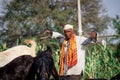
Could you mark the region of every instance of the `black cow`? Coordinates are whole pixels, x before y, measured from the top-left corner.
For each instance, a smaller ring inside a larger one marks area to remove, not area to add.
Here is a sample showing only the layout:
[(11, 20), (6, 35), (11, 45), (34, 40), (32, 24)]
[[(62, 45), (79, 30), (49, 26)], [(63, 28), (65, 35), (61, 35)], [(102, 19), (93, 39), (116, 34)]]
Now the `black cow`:
[(0, 80), (26, 80), (26, 76), (27, 76), (32, 65), (34, 60), (34, 58), (28, 55), (24, 55), (16, 58), (6, 65), (0, 68)]
[(24, 55), (16, 58), (6, 65), (0, 68), (0, 80), (36, 80), (37, 77), (37, 80), (50, 80), (50, 76), (52, 75), (55, 80), (58, 80), (58, 74), (56, 69), (54, 63), (52, 55), (52, 51), (51, 51), (50, 47), (47, 47), (47, 50), (43, 51), (39, 51), (38, 53), (39, 53), (37, 57), (34, 58), (28, 55)]
[(37, 80), (50, 80), (50, 76), (52, 75), (55, 80), (60, 80), (58, 78), (58, 74), (56, 69), (54, 63), (52, 55), (52, 53), (51, 49), (48, 45), (47, 50), (43, 51), (39, 51), (38, 54), (38, 55), (35, 59), (30, 71), (30, 73), (28, 77), (30, 77), (28, 79), (36, 80), (35, 79), (34, 75), (35, 76), (36, 75)]
[(118, 73), (118, 74), (111, 78), (110, 80), (120, 80), (120, 73)]

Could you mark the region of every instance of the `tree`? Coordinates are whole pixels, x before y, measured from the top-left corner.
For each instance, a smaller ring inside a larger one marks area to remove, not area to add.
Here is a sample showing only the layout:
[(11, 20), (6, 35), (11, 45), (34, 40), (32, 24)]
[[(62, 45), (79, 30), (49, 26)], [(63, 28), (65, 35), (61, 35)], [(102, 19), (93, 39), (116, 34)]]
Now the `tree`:
[[(39, 38), (40, 38), (43, 31), (43, 30), (47, 28), (52, 29), (55, 31), (61, 32), (62, 33), (63, 26), (67, 23), (73, 24), (75, 26), (75, 30), (77, 34), (78, 27), (77, 10), (77, 0), (14, 0), (7, 6), (8, 10), (8, 11), (4, 19), (4, 21), (8, 22), (7, 28), (6, 31), (2, 32), (1, 34), (7, 35), (6, 37), (7, 39), (3, 41), (6, 41), (11, 42), (11, 39), (13, 42), (17, 38), (21, 39), (25, 37), (29, 37), (33, 36)], [(81, 0), (82, 7), (81, 5), (82, 11), (82, 25), (84, 33), (86, 34), (89, 32), (90, 28), (96, 28), (98, 32), (104, 31), (102, 30), (106, 28), (107, 28), (108, 17), (106, 15), (102, 14), (103, 10), (102, 9), (102, 4), (101, 0), (91, 0), (93, 1), (87, 0)]]
[(120, 34), (120, 16), (117, 15), (115, 19), (111, 20), (113, 21), (113, 25), (116, 30), (116, 32), (119, 36)]
[(84, 31), (89, 32), (90, 28), (95, 28), (99, 33), (103, 31), (105, 29), (106, 29), (110, 19), (109, 18), (105, 13), (106, 13), (106, 11), (103, 7), (101, 0), (91, 0), (93, 1), (87, 0), (83, 0), (81, 1), (82, 5), (82, 23), (84, 30)]
[[(119, 38), (120, 34), (120, 16), (117, 15), (116, 18), (115, 18), (111, 21), (113, 21), (113, 26), (116, 30), (116, 32), (118, 36), (118, 37), (115, 38), (118, 40), (120, 40), (120, 37)], [(117, 51), (116, 51), (118, 59), (120, 57), (120, 53), (119, 55), (120, 51), (120, 41), (119, 41), (117, 45)]]

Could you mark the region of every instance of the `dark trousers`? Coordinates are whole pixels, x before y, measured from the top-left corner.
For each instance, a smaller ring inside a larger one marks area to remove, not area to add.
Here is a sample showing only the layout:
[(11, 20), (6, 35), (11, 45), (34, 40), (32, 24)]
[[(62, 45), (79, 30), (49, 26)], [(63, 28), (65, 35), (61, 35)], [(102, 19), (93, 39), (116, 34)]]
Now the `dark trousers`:
[(82, 74), (80, 75), (70, 75), (64, 76), (60, 76), (59, 80), (81, 80), (82, 76)]
[(79, 75), (70, 75), (71, 80), (81, 80), (81, 76)]

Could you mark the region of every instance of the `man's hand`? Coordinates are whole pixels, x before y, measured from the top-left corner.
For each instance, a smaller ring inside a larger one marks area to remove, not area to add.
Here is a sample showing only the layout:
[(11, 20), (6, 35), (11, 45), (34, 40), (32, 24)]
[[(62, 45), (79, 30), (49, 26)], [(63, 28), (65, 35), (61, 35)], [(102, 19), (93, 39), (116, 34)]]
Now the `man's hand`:
[(52, 31), (48, 29), (46, 29), (43, 33), (44, 35), (48, 34), (52, 34)]

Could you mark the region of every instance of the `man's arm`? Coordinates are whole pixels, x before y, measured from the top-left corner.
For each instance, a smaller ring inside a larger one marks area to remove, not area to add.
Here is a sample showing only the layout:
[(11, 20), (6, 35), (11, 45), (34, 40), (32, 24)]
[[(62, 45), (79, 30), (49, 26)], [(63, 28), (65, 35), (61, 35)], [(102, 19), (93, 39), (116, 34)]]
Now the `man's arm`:
[(65, 37), (61, 34), (57, 32), (54, 32), (53, 30), (52, 34), (52, 38), (63, 38)]
[(85, 46), (91, 43), (92, 39), (91, 41), (91, 38), (86, 38), (88, 39), (84, 40), (85, 41), (81, 44), (84, 46)]
[(63, 42), (64, 38), (65, 37), (61, 34), (57, 32), (55, 32), (51, 30), (47, 30), (49, 29), (45, 30), (43, 34), (46, 35), (46, 34), (50, 34), (51, 36), (51, 38), (56, 38), (60, 40), (60, 42)]

